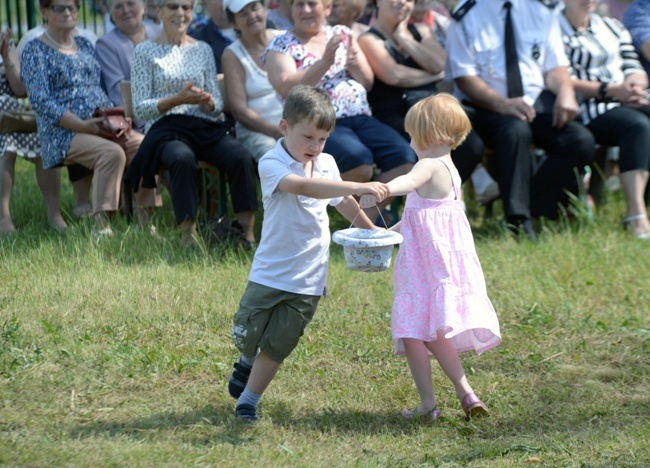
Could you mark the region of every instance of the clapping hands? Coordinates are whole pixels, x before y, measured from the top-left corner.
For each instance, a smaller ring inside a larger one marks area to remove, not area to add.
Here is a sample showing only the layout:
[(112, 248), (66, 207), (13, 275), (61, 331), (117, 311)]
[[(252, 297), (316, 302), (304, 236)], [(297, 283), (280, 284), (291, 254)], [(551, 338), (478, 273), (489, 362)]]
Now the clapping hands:
[(187, 81), (181, 90), (177, 94), (177, 98), (184, 104), (188, 104), (199, 105), (204, 111), (208, 112), (214, 109), (213, 95), (194, 85), (194, 81)]

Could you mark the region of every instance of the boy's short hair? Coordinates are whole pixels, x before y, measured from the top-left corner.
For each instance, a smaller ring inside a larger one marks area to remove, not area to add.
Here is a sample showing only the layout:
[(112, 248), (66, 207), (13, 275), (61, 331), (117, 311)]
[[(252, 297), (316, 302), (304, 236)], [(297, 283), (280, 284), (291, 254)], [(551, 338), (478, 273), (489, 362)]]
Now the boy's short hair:
[(471, 124), (468, 117), (459, 101), (451, 95), (446, 93), (441, 93), (422, 100), (415, 104), (408, 112), (405, 119), (405, 129), (411, 137), (417, 148), (424, 149), (433, 144), (449, 144), (453, 150), (462, 143), (471, 130)]
[(336, 113), (331, 101), (330, 96), (323, 90), (312, 86), (302, 85), (296, 85), (290, 92), (285, 102), (282, 117), (291, 126), (292, 126), (304, 120), (314, 123), (319, 130), (329, 131), (333, 131), (336, 121)]

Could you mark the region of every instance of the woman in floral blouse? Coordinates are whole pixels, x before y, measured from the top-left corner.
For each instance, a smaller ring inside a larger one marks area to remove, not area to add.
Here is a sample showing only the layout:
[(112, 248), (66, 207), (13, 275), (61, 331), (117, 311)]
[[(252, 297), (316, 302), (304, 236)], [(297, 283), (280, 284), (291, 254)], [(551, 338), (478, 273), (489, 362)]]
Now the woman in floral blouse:
[[(417, 157), (405, 140), (393, 129), (372, 117), (367, 98), (367, 91), (373, 84), (374, 74), (349, 28), (343, 25), (329, 26), (324, 24), (325, 19), (331, 12), (331, 0), (294, 0), (291, 8), (295, 27), (286, 33), (275, 37), (268, 46), (263, 57), (271, 83), (282, 98), (286, 97), (293, 86), (300, 84), (318, 86), (329, 94), (336, 110), (337, 120), (336, 127), (328, 139), (324, 151), (334, 156), (344, 180), (366, 182), (373, 178), (375, 165), (380, 171), (375, 180), (386, 182), (409, 171)], [(390, 203), (388, 198), (383, 204)]]

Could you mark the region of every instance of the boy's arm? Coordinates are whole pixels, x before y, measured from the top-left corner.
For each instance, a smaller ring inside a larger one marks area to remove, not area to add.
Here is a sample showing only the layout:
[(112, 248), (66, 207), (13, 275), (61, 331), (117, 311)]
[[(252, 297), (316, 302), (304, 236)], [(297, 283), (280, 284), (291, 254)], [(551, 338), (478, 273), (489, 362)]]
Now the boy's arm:
[(350, 195), (356, 195), (371, 194), (376, 197), (378, 201), (384, 200), (390, 193), (386, 184), (378, 182), (361, 183), (353, 182), (338, 181), (327, 179), (315, 179), (302, 177), (293, 174), (289, 174), (281, 180), (278, 186), (279, 190), (297, 195), (307, 196), (311, 198), (322, 199), (333, 198)]
[(348, 221), (353, 222), (356, 227), (370, 229), (378, 229), (363, 211), (354, 197), (349, 195), (344, 197), (342, 201), (336, 206), (337, 211), (343, 215)]

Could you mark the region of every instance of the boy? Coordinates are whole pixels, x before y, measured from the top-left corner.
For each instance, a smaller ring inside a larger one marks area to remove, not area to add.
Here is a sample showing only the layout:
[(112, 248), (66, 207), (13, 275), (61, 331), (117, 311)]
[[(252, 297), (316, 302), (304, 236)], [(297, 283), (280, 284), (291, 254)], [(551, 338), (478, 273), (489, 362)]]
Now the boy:
[(317, 88), (299, 85), (293, 88), (287, 97), (279, 127), (283, 135), (275, 147), (260, 159), (259, 168), (263, 196), (264, 216), (261, 242), (255, 254), (247, 286), (234, 319), (233, 338), (242, 355), (230, 379), (228, 392), (238, 400), (235, 417), (248, 421), (257, 421), (257, 404), (282, 363), (296, 346), (306, 326), (312, 319), (321, 295), (325, 294), (330, 238), (327, 205), (335, 206), (340, 213), (359, 227), (376, 229), (360, 208), (353, 195), (372, 194), (380, 201), (389, 195), (386, 185), (378, 182), (364, 183), (342, 182), (332, 155), (320, 153), (337, 120), (328, 94)]

